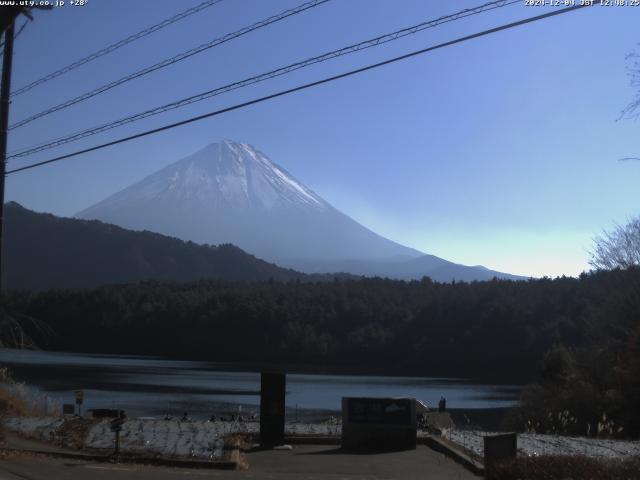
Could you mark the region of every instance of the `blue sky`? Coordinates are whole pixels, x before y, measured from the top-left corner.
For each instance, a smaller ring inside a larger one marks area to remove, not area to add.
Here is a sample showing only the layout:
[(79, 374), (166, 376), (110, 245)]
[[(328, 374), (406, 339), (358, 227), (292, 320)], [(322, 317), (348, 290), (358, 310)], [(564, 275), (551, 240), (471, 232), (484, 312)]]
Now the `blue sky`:
[[(616, 120), (635, 93), (628, 84), (626, 55), (639, 48), (640, 7), (592, 7), (447, 48), (363, 74), (157, 135), (7, 177), (7, 198), (39, 211), (69, 216), (161, 168), (213, 142), (228, 138), (254, 145), (335, 206), (378, 233), (404, 244), (462, 264), (481, 264), (496, 270), (535, 276), (575, 275), (586, 269), (593, 235), (639, 212), (640, 162), (617, 160), (640, 153), (639, 123)], [(483, 3), (478, 1), (394, 0), (335, 0), (265, 28), (10, 132), (9, 151), (70, 133), (381, 34)], [(37, 14), (16, 41), (13, 83), (14, 89), (96, 50), (196, 4), (201, 0), (89, 1), (85, 7), (66, 6)], [(11, 123), (175, 54), (301, 3), (288, 0), (227, 0), (12, 100)], [(549, 10), (517, 4), (431, 29), (380, 47), (338, 59), (24, 159), (10, 161), (9, 169), (188, 117)]]

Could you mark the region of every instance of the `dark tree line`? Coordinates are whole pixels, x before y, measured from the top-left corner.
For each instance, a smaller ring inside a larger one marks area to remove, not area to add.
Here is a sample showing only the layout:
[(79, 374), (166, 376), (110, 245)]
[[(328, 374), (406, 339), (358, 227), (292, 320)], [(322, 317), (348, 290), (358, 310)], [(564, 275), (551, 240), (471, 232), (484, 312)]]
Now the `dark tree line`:
[[(176, 358), (245, 363), (260, 365), (278, 363), (300, 368), (307, 365), (317, 370), (349, 369), (363, 372), (457, 377), (519, 383), (536, 382), (524, 395), (530, 419), (549, 412), (582, 411), (581, 429), (605, 412), (631, 432), (638, 430), (637, 406), (640, 402), (640, 268), (602, 271), (571, 278), (441, 284), (427, 280), (407, 282), (384, 279), (341, 280), (319, 283), (290, 282), (232, 283), (205, 280), (186, 284), (152, 282), (107, 286), (86, 290), (51, 290), (43, 292), (14, 292), (4, 296), (4, 309), (34, 322), (23, 322), (29, 336), (44, 349), (85, 352), (160, 355)], [(42, 327), (30, 330), (31, 323)]]
[(636, 269), (582, 275), (580, 279), (566, 278), (532, 280), (524, 282), (500, 281), (446, 284), (435, 283), (428, 279), (406, 282), (383, 279), (341, 280), (325, 283), (228, 283), (205, 281), (183, 284), (149, 282), (137, 284), (106, 286), (88, 290), (50, 290), (42, 293), (14, 292), (5, 299), (10, 310), (45, 323), (55, 334), (43, 336), (36, 331), (30, 333), (45, 349), (165, 355), (176, 357), (224, 361), (308, 363), (324, 365), (350, 365), (434, 375), (452, 375), (522, 381), (533, 377), (544, 355), (555, 343), (574, 348), (590, 345), (601, 347), (611, 342), (624, 342), (637, 319), (627, 305), (640, 276)]

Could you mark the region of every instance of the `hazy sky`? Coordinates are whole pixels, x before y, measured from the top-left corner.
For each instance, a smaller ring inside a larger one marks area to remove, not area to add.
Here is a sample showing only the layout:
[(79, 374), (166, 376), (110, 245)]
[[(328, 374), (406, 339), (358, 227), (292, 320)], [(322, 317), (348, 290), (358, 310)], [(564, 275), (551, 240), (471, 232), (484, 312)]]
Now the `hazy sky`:
[[(640, 162), (617, 160), (640, 153), (640, 123), (615, 120), (634, 96), (626, 71), (626, 55), (640, 48), (640, 7), (611, 7), (585, 9), (447, 48), (343, 80), (143, 139), (7, 177), (7, 197), (31, 209), (69, 216), (161, 168), (213, 142), (228, 138), (254, 145), (342, 211), (385, 237), (462, 264), (481, 264), (504, 272), (537, 276), (576, 275), (585, 269), (593, 235), (639, 212)], [(335, 0), (265, 28), (10, 132), (10, 151), (143, 110), (381, 34), (483, 3), (479, 1), (393, 0)], [(200, 2), (196, 0), (89, 0), (85, 7), (66, 6), (38, 13), (15, 42), (13, 89)], [(227, 0), (13, 99), (11, 117), (13, 122), (151, 64), (296, 5), (304, 0)], [(11, 168), (195, 115), (545, 11), (518, 4), (431, 29), (380, 47), (338, 59), (24, 159), (11, 161)]]

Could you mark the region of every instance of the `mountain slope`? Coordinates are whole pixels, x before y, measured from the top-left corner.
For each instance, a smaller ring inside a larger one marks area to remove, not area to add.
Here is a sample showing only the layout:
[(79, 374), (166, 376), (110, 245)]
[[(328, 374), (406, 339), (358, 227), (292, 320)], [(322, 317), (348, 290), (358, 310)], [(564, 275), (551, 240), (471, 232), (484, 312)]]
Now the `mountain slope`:
[(97, 219), (132, 229), (145, 229), (200, 243), (232, 243), (261, 258), (287, 265), (306, 259), (323, 261), (352, 259), (371, 260), (401, 256), (411, 258), (419, 257), (421, 253), (393, 242), (374, 233), (340, 212), (255, 148), (226, 140), (220, 143), (211, 144), (199, 152), (169, 166), (76, 215), (80, 218)]
[(226, 140), (208, 146), (196, 153), (170, 165), (77, 214), (79, 218), (99, 220), (135, 230), (149, 230), (195, 242), (213, 244), (232, 243), (260, 258), (288, 267), (307, 272), (342, 272), (410, 279), (428, 276), (438, 281), (465, 280), (484, 280), (494, 278), (521, 278), (479, 267), (458, 265), (404, 246), (378, 235), (336, 209), (253, 146)]
[(265, 281), (270, 279), (286, 281), (300, 279), (318, 279), (268, 263), (253, 256), (232, 245), (204, 246), (149, 232), (135, 232), (100, 222), (56, 217), (50, 214), (37, 213), (26, 209), (13, 201), (5, 205), (5, 242), (3, 256), (3, 263), (5, 285), (9, 288), (33, 289), (91, 287), (104, 284), (137, 282), (144, 280), (179, 281), (190, 281), (207, 278), (235, 281)]
[(335, 272), (348, 272), (355, 275), (386, 277), (403, 280), (420, 279), (425, 276), (439, 282), (463, 281), (467, 282), (474, 281), (483, 281), (498, 278), (512, 280), (524, 280), (526, 277), (495, 271), (482, 266), (468, 266), (454, 263), (432, 255), (424, 255), (420, 257), (407, 260), (387, 261), (344, 261), (319, 263), (315, 262), (301, 262), (295, 265), (296, 269), (306, 272), (320, 273)]

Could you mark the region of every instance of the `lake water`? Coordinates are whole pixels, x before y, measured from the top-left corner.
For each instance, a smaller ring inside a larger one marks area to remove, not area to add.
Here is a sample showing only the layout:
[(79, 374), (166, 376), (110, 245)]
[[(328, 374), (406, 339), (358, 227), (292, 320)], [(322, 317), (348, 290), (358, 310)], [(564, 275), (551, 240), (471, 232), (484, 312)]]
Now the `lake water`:
[[(84, 354), (0, 349), (0, 365), (9, 366), (16, 379), (37, 387), (40, 391), (61, 403), (74, 403), (74, 390), (81, 389), (85, 392), (84, 408), (123, 408), (131, 416), (163, 415), (167, 413), (178, 415), (187, 410), (192, 417), (207, 417), (212, 413), (226, 413), (241, 410), (249, 414), (257, 411), (259, 403), (260, 374), (253, 372), (223, 371), (220, 365), (205, 362), (179, 361), (153, 357)], [(442, 378), (344, 375), (287, 374), (286, 400), (289, 417), (309, 415), (310, 411), (340, 411), (342, 396), (414, 397), (426, 402), (429, 406), (436, 405), (440, 396), (444, 396), (450, 408), (489, 408), (516, 405), (520, 386), (477, 384), (463, 380)]]

